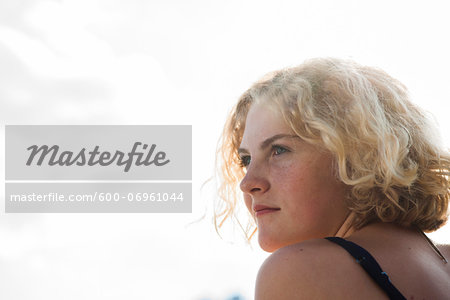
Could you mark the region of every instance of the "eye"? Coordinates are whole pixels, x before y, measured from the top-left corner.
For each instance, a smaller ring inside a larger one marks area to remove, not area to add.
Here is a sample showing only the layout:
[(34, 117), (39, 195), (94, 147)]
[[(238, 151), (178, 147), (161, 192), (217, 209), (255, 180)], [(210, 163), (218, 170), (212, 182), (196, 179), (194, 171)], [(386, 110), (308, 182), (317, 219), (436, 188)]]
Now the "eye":
[(277, 145), (272, 145), (272, 153), (275, 155), (279, 155), (283, 153), (287, 152), (289, 151), (285, 148), (281, 146)]
[(240, 159), (240, 166), (242, 167), (246, 167), (250, 164), (251, 160), (251, 157), (248, 155), (242, 155), (244, 156), (240, 156), (239, 161)]

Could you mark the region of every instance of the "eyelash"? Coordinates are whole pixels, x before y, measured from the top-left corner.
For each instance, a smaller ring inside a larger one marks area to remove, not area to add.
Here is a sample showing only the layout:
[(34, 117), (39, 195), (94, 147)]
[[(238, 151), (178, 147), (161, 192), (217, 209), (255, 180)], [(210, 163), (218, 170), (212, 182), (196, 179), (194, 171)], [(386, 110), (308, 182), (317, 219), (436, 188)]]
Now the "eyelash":
[(279, 145), (272, 145), (272, 151), (275, 151), (280, 149), (284, 151), (281, 151), (283, 152), (276, 154), (279, 155), (283, 153), (288, 152), (288, 151), (289, 150), (284, 147)]
[(239, 161), (240, 167), (247, 167), (250, 163), (250, 158), (251, 160), (250, 156), (246, 155), (244, 156), (239, 157)]
[[(271, 154), (275, 155), (279, 155), (289, 151), (289, 150), (282, 146), (274, 144), (274, 145), (271, 146)], [(241, 167), (246, 167), (250, 164), (251, 160), (251, 156), (249, 155), (244, 155), (239, 158), (239, 162)], [(280, 153), (276, 153), (278, 149), (283, 151)]]

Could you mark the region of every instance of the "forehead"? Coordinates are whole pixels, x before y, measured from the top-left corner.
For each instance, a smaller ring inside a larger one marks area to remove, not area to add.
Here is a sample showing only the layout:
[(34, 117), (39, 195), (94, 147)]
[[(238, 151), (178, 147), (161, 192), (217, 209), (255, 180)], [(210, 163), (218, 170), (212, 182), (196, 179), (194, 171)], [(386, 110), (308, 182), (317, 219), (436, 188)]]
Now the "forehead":
[(279, 112), (267, 105), (258, 103), (254, 103), (250, 108), (246, 119), (244, 132), (240, 148), (250, 148), (254, 143), (259, 143), (264, 140), (278, 134), (294, 134), (293, 130), (288, 126)]

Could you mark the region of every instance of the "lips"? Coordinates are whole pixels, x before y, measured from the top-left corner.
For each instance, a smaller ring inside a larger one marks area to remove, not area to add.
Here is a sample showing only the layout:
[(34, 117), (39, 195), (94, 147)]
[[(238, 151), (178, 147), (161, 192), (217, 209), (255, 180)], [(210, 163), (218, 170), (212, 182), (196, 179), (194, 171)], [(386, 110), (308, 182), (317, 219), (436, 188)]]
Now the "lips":
[(263, 205), (256, 205), (254, 206), (253, 207), (253, 211), (255, 212), (255, 216), (259, 216), (264, 214), (271, 213), (275, 212), (280, 210), (280, 208), (271, 207)]

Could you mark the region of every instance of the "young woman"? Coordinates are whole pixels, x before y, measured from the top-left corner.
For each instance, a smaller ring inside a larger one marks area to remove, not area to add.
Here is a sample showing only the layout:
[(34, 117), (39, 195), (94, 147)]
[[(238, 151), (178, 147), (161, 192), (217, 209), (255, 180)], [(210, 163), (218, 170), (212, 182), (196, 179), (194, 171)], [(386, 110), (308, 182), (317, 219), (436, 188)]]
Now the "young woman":
[(272, 252), (258, 272), (254, 299), (450, 299), (450, 267), (446, 260), (450, 255), (450, 245), (436, 246), (423, 234), (439, 229), (447, 221), (450, 190), (450, 156), (439, 144), (434, 130), (421, 110), (409, 101), (407, 90), (402, 84), (379, 69), (362, 66), (352, 61), (328, 58), (310, 60), (299, 66), (270, 73), (250, 87), (241, 97), (231, 113), (225, 126), (218, 155), (222, 184), (219, 190), (225, 206), (215, 216), (222, 221), (233, 215), (238, 202), (236, 195), (238, 185), (243, 194), (244, 202), (255, 224), (259, 243), (263, 250)]

